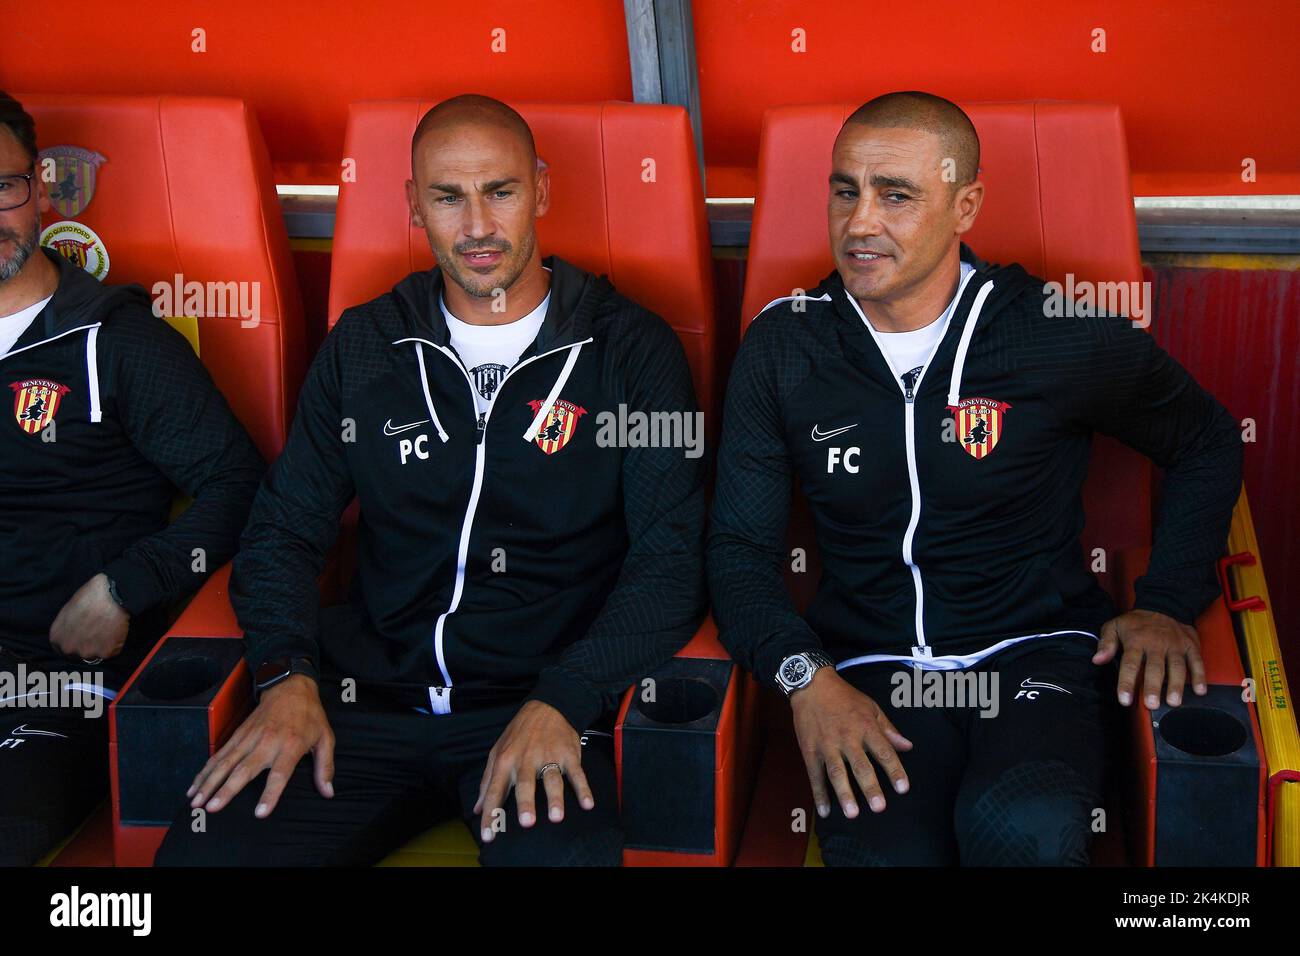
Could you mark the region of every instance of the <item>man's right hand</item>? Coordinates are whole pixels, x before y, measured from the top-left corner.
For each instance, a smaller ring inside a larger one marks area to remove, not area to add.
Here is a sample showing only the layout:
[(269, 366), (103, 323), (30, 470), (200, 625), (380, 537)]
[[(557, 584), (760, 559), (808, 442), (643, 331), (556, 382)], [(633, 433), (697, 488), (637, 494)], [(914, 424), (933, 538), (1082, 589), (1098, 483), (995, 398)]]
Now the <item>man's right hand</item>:
[(855, 689), (831, 667), (823, 667), (817, 670), (808, 686), (793, 693), (790, 699), (797, 738), (812, 788), (818, 814), (826, 818), (831, 810), (825, 783), (828, 777), (845, 816), (853, 819), (860, 813), (849, 779), (850, 771), (873, 811), (879, 813), (885, 809), (886, 802), (868, 753), (892, 781), (893, 789), (900, 794), (908, 792), (909, 782), (896, 750), (911, 750), (913, 744), (900, 734), (878, 705), (869, 697)]
[(316, 787), (323, 797), (332, 798), (334, 737), (320, 700), (317, 684), (306, 675), (293, 675), (264, 691), (258, 705), (227, 742), (204, 766), (187, 792), (193, 809), (203, 805), (208, 812), (217, 812), (264, 770), (270, 768), (270, 774), (254, 815), (263, 819), (273, 811), (297, 764), (308, 751), (313, 753)]

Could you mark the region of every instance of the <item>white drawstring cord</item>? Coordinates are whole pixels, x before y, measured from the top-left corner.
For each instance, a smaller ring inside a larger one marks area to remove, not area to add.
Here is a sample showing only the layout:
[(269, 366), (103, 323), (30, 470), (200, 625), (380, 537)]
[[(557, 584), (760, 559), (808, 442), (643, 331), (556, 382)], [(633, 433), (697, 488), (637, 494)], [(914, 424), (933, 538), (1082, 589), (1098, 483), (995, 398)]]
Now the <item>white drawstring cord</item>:
[(86, 349), (86, 359), (90, 396), (90, 422), (97, 423), (102, 422), (102, 413), (97, 366), (97, 337), (99, 330), (99, 326), (95, 325), (88, 331)]
[(951, 375), (948, 397), (948, 406), (956, 408), (959, 400), (959, 393), (964, 364), (971, 339), (983, 305), (995, 285), (990, 279), (980, 289), (968, 314), (958, 346)]
[(430, 418), (442, 442), (447, 442), (449, 437), (443, 428), (438, 417), (432, 401), (429, 389), (425, 364), (423, 356), (423, 345), (419, 342), (415, 343), (423, 393)]

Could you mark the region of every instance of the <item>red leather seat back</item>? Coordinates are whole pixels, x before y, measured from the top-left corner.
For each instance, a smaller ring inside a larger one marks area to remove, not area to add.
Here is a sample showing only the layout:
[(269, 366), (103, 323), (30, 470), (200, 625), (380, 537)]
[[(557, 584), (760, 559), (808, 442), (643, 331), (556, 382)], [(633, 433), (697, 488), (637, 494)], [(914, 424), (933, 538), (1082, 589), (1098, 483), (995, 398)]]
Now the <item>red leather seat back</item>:
[[(549, 165), (552, 194), (549, 212), (537, 224), (542, 255), (555, 254), (591, 272), (607, 274), (620, 292), (663, 317), (678, 333), (690, 362), (701, 407), (711, 423), (716, 356), (713, 325), (714, 301), (707, 220), (688, 116), (681, 107), (607, 102), (586, 104), (512, 104), (530, 124), (540, 157)], [(356, 163), (356, 179), (341, 186), (334, 235), (329, 310), (331, 328), (345, 308), (381, 295), (410, 272), (430, 269), (436, 264), (424, 233), (411, 225), (403, 184), (410, 176), (410, 141), (420, 118), (436, 102), (412, 100), (357, 102), (350, 107), (344, 156)]]
[[(977, 224), (964, 239), (982, 259), (1004, 263), (1019, 262), (1032, 274), (1061, 283), (1072, 272), (1076, 281), (1141, 281), (1142, 275), (1124, 132), (1119, 108), (1105, 103), (1032, 102), (962, 104), (981, 137), (981, 179), (987, 187)], [(743, 302), (742, 332), (767, 303), (798, 288), (810, 288), (834, 268), (828, 237), (827, 206), (832, 146), (841, 125), (860, 103), (778, 107), (765, 113), (760, 149), (759, 178)], [(1085, 549), (1104, 548), (1109, 572), (1119, 549), (1151, 541), (1149, 461), (1113, 439), (1098, 436), (1084, 496), (1088, 519), (1084, 535)], [(1117, 574), (1100, 575), (1104, 585), (1119, 598)], [(811, 535), (795, 532), (800, 541), (811, 541)]]
[[(207, 283), (243, 283), (245, 305), (257, 304), (257, 324), (245, 327), (238, 312), (238, 286), (226, 286), (210, 301), (227, 315), (199, 315), (195, 323), (199, 356), (265, 457), (274, 458), (283, 447), (305, 368), (302, 304), (266, 150), (252, 110), (239, 98), (170, 96), (96, 96), (22, 94), (17, 97), (36, 120), (39, 149), (72, 145), (104, 156), (95, 173), (93, 197), (72, 217), (53, 209), (42, 225), (71, 218), (95, 231), (107, 249), (111, 267), (103, 280), (111, 284), (139, 283), (152, 293), (159, 281), (175, 288), (175, 276), (204, 285), (203, 312), (210, 310)], [(231, 288), (237, 293), (223, 308), (221, 300)], [(183, 301), (167, 312), (172, 317), (183, 311)]]

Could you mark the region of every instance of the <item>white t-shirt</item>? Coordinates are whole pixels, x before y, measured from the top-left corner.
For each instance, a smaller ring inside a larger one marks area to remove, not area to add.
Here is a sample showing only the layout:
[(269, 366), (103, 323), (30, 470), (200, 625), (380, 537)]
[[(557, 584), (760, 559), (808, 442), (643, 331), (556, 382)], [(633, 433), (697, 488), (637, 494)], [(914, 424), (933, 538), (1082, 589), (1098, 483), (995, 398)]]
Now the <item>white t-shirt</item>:
[(497, 389), (507, 373), (537, 336), (546, 314), (550, 298), (549, 290), (541, 303), (526, 316), (506, 324), (488, 326), (467, 323), (453, 316), (440, 296), (440, 304), (449, 329), (451, 345), (462, 359), (475, 387), (476, 407), (481, 421), (490, 408)]
[(50, 296), (28, 307), (8, 316), (0, 317), (0, 357), (6, 355), (29, 326), (51, 300)]
[[(939, 317), (931, 323), (919, 329), (903, 332), (886, 332), (877, 330), (879, 340), (891, 363), (906, 385), (913, 385), (920, 376), (926, 363), (937, 346), (943, 334), (946, 318), (955, 307), (957, 299), (956, 295)], [(960, 266), (959, 284), (974, 267), (963, 260)]]

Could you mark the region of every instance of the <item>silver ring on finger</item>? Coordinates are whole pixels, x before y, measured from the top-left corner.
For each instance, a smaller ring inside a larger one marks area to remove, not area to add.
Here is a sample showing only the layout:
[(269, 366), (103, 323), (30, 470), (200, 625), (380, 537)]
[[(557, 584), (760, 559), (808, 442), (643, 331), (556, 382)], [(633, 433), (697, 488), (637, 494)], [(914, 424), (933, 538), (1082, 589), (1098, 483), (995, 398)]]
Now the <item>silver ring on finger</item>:
[(555, 762), (550, 762), (543, 765), (537, 772), (537, 779), (542, 780), (547, 772), (553, 769), (560, 772), (563, 776), (563, 771), (561, 765)]

